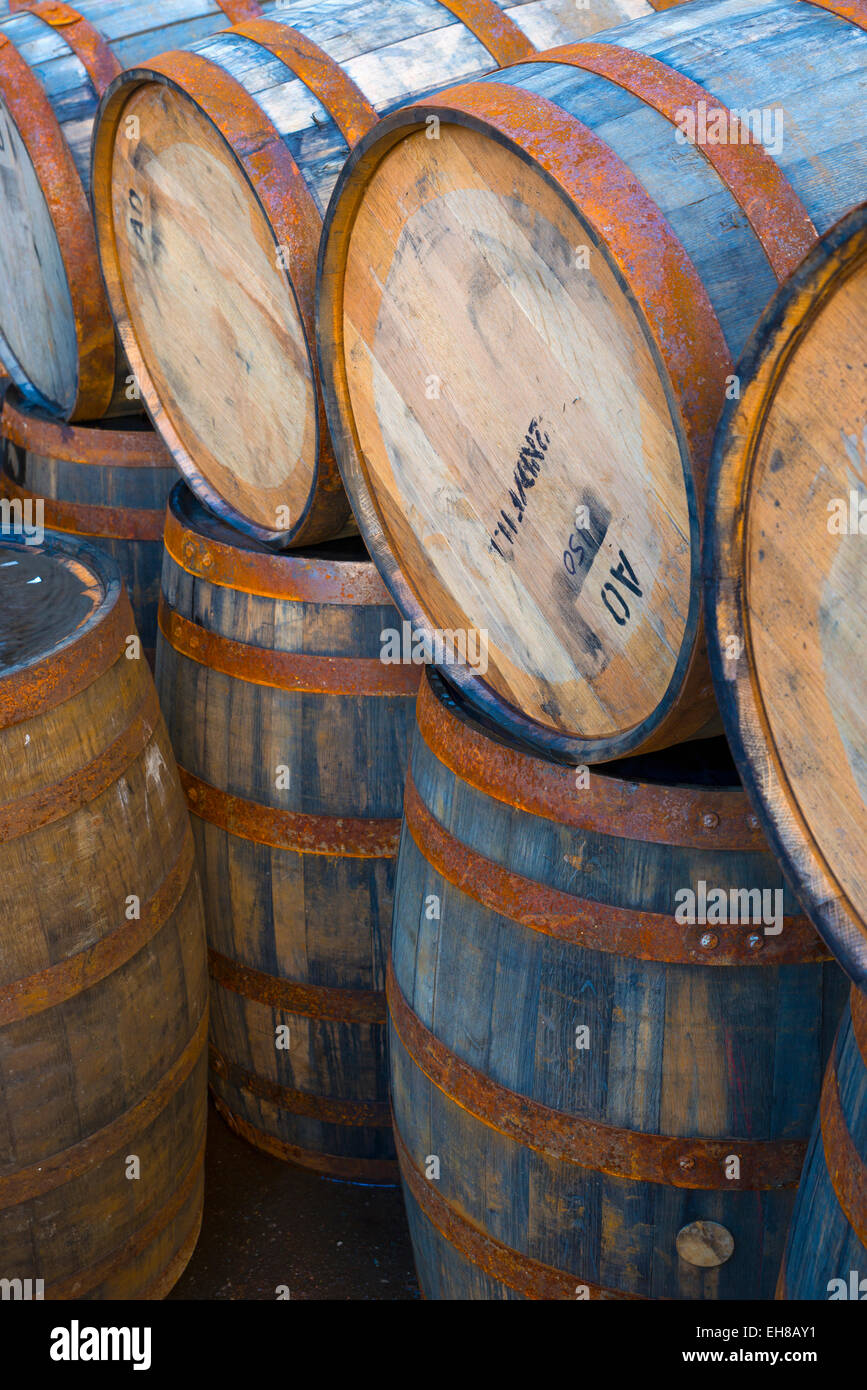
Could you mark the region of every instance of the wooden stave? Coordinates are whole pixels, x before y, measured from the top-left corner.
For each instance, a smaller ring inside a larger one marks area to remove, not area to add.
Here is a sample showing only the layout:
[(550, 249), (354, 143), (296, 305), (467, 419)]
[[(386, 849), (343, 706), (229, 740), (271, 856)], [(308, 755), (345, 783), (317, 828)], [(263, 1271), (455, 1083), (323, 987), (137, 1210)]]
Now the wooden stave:
[[(83, 628), (53, 648), (48, 660), (69, 670), (69, 680), (47, 691), (33, 714), (4, 697), (15, 683), (24, 692), (29, 670), (38, 680), (39, 660), (3, 669), (3, 766), (19, 769), (7, 784), (0, 835), (9, 923), (29, 899), (31, 924), (15, 955), (9, 933), (0, 996), (0, 1041), (7, 1098), (3, 1167), (0, 1173), (0, 1216), (9, 1278), (44, 1278), (46, 1299), (164, 1298), (190, 1259), (201, 1220), (206, 1097), (205, 1049), (207, 996), (201, 895), (183, 800), (150, 672), (140, 661), (124, 661), (124, 633), (136, 631), (114, 562), (94, 547), (48, 532), (45, 547), (85, 566), (101, 585), (103, 597)], [(138, 919), (125, 919), (123, 898), (102, 875), (111, 851), (115, 870), (133, 865), (147, 875)], [(130, 991), (163, 1025), (137, 1046), (142, 1060), (124, 1059), (122, 1019), (130, 1017)], [(127, 801), (143, 812), (153, 785), (155, 818), (113, 820), (120, 775)], [(49, 757), (28, 772), (12, 754), (26, 735), (29, 746), (47, 748)], [(117, 735), (126, 749), (106, 775), (95, 771)], [(68, 869), (78, 853), (88, 897), (70, 891)], [(141, 1187), (125, 1178), (129, 1152), (142, 1158)], [(51, 904), (62, 904), (65, 916), (48, 934)], [(57, 800), (64, 781), (78, 786), (70, 800)], [(78, 650), (92, 637), (95, 655), (81, 660)], [(41, 1093), (36, 1121), (25, 1116)], [(7, 557), (25, 546), (3, 542)], [(34, 878), (33, 862), (45, 870)]]
[(156, 643), (156, 622), (165, 504), (178, 475), (153, 430), (126, 429), (122, 420), (110, 429), (66, 426), (41, 413), (23, 411), (15, 392), (5, 400), (0, 420), (0, 496), (28, 501), (43, 500), (47, 528), (100, 543), (118, 566), (131, 601), (137, 628), (152, 670)]
[[(734, 681), (722, 646), (730, 635), (745, 643), (745, 658), (750, 650), (748, 597), (743, 577), (742, 548), (748, 513), (748, 490), (753, 464), (753, 450), (772, 400), (771, 391), (788, 358), (835, 287), (863, 264), (867, 242), (864, 204), (840, 220), (824, 237), (767, 307), (737, 368), (744, 385), (740, 401), (729, 402), (719, 424), (709, 483), (710, 502), (705, 525), (705, 557), (704, 576), (711, 667), (721, 713), (735, 761), (771, 845), (818, 930), (858, 988), (867, 988), (867, 930), (863, 904), (852, 902), (822, 852), (801, 809), (772, 736), (761, 692), (753, 675), (740, 660)], [(727, 493), (735, 500), (722, 505)]]
[[(821, 1105), (804, 1165), (776, 1296), (782, 1300), (828, 1300), (831, 1295), (831, 1280), (842, 1280), (848, 1298), (853, 1298), (851, 1272), (856, 1271), (858, 1288), (853, 1296), (864, 1299), (864, 1270), (867, 1263), (867, 1222), (864, 1215), (864, 1194), (867, 1190), (867, 1142), (864, 1097), (867, 1080), (864, 996), (853, 986), (824, 1082)], [(837, 1130), (829, 1116), (834, 1110), (839, 1116)], [(856, 1212), (852, 1197), (860, 1198), (860, 1211)], [(847, 1101), (839, 1105), (844, 1088)]]
[[(508, 1121), (486, 1108), (494, 1102), (466, 1088), (459, 1074), (446, 1073), (445, 1082), (436, 1070), (437, 1056), (414, 1052), (418, 1040), (402, 1041), (407, 1007), (412, 1011), (412, 985), (423, 994), (424, 1029), (429, 1029), (430, 991), (435, 987), (432, 973), (411, 960), (415, 949), (419, 961), (447, 960), (451, 980), (464, 978), (452, 942), (449, 955), (443, 956), (446, 938), (443, 928), (450, 906), (442, 896), (442, 923), (425, 933), (421, 923), (416, 944), (409, 918), (419, 921), (427, 894), (449, 892), (440, 875), (424, 863), (424, 851), (408, 844), (412, 838), (405, 820), (399, 861), (392, 940), (394, 974), (389, 984), (392, 1087), (395, 1126), (417, 1268), (424, 1295), (429, 1298), (498, 1298), (745, 1297), (771, 1297), (774, 1286), (800, 1161), (795, 1158), (787, 1175), (788, 1189), (762, 1192), (746, 1190), (729, 1194), (719, 1191), (677, 1191), (690, 1183), (689, 1175), (678, 1168), (680, 1152), (694, 1155), (700, 1177), (694, 1187), (702, 1188), (706, 1171), (699, 1141), (684, 1138), (666, 1161), (675, 1169), (675, 1186), (667, 1189), (649, 1184), (637, 1182), (594, 1174), (591, 1181), (604, 1186), (578, 1189), (575, 1180), (555, 1179), (556, 1161), (520, 1145), (509, 1133)], [(441, 1024), (433, 1023), (434, 1037), (484, 1075), (492, 1074), (484, 1059), (489, 1048), (496, 1053), (500, 1084), (511, 1087), (503, 1046), (497, 1047), (496, 1036), (504, 1037), (507, 1026), (502, 1007), (511, 985), (506, 971), (500, 986), (500, 1032), (487, 1018), (490, 1001), (483, 1000), (476, 1018), (466, 999), (448, 1005), (445, 1041)], [(672, 1268), (672, 1255), (662, 1255), (661, 1229), (672, 1236), (683, 1222), (697, 1219), (718, 1221), (735, 1231), (736, 1255), (730, 1268), (723, 1264), (717, 1285), (714, 1270), (696, 1272), (673, 1256), (680, 1275)], [(651, 1234), (646, 1250), (634, 1227), (610, 1238), (612, 1247), (621, 1239), (623, 1260), (630, 1251), (634, 1283), (609, 1277), (618, 1252), (610, 1248), (608, 1271), (602, 1265), (598, 1249), (598, 1232), (593, 1225), (607, 1201), (611, 1206), (611, 1219), (642, 1222)], [(585, 1261), (571, 1264), (550, 1254), (559, 1241), (560, 1254), (569, 1246), (565, 1220), (558, 1229), (556, 1216), (580, 1202), (592, 1234), (575, 1236), (571, 1254), (597, 1239), (596, 1253), (590, 1250)], [(438, 751), (424, 754), (424, 769), (441, 757), (445, 745), (449, 758), (468, 728), (484, 743), (470, 711), (445, 697), (445, 705), (453, 716), (453, 735), (437, 731)], [(842, 997), (843, 980), (833, 965), (817, 967), (827, 975), (826, 1014), (820, 1027), (823, 1052), (829, 1051)], [(481, 917), (464, 892), (450, 897), (451, 916), (471, 939), (470, 951), (476, 952), (480, 938), (477, 922), (494, 922), (490, 913)], [(432, 779), (429, 793), (449, 821), (458, 802), (450, 798), (463, 779), (448, 768), (448, 776)], [(498, 847), (496, 861), (509, 863), (518, 832), (503, 830), (516, 819), (510, 812), (490, 825)], [(527, 1014), (526, 1001), (517, 997), (510, 1034), (533, 1035), (534, 1013)], [(758, 1200), (771, 1235), (764, 1253), (750, 1245)], [(444, 682), (424, 683), (419, 698), (420, 719), (435, 697), (443, 703)], [(803, 1154), (810, 1125), (811, 1098), (806, 1096), (797, 1127), (799, 1156)], [(425, 1182), (422, 1172), (428, 1154), (442, 1155), (442, 1182)], [(481, 959), (482, 974), (493, 969), (495, 956), (501, 963), (513, 934), (511, 928), (496, 950)], [(479, 804), (463, 802), (457, 834), (465, 833), (479, 815)], [(550, 989), (570, 993), (566, 976), (550, 957)], [(551, 1016), (546, 1051), (552, 1079), (555, 1059), (550, 1056), (559, 1030), (556, 1008)], [(515, 768), (516, 786), (524, 785), (517, 769), (535, 761), (508, 748), (503, 757)], [(469, 766), (470, 785), (477, 787), (486, 775), (475, 747)], [(601, 986), (593, 966), (575, 964), (573, 997), (583, 976)], [(512, 1088), (522, 1096), (533, 1095), (556, 1106), (556, 1102), (534, 1088), (530, 1062), (528, 1084)], [(630, 781), (627, 788), (635, 800), (664, 791)], [(532, 817), (521, 835), (525, 845), (538, 838), (541, 822)], [(812, 1091), (818, 1093), (822, 1072), (817, 1054), (810, 1064)], [(552, 863), (559, 852), (555, 842), (541, 848), (537, 863)], [(778, 986), (770, 982), (778, 967), (767, 966), (768, 995), (756, 1011), (766, 1009)], [(728, 797), (748, 805), (741, 791), (708, 793), (723, 805)], [(683, 825), (671, 826), (665, 833), (676, 841), (690, 842)], [(538, 1205), (534, 1222), (525, 1203), (532, 1204), (534, 1191), (549, 1213), (546, 1217)], [(711, 972), (723, 981), (720, 1008), (726, 1007), (726, 966)], [(480, 1184), (488, 1195), (478, 1195), (480, 1162), (485, 1161), (488, 1182)], [(419, 745), (432, 735), (418, 732), (411, 767), (417, 763)], [(750, 1269), (735, 1276), (738, 1252)], [(696, 1133), (687, 1121), (676, 1129), (682, 1136)], [(586, 844), (595, 858), (597, 840), (588, 834)], [(547, 818), (563, 791), (557, 789), (548, 811), (540, 813)], [(591, 1117), (601, 1118), (598, 1089)], [(780, 989), (798, 988), (791, 973)], [(522, 967), (527, 973), (535, 969), (531, 953)], [(769, 854), (764, 854), (770, 874), (778, 873)], [(707, 967), (695, 966), (697, 981), (707, 974)], [(651, 972), (659, 968), (642, 960), (641, 971)], [(778, 981), (784, 981), (793, 967), (783, 966)], [(732, 1131), (724, 1124), (713, 1132), (729, 1135)], [(625, 993), (618, 988), (616, 998), (624, 1006)], [(753, 1278), (752, 1265), (761, 1266), (760, 1277)], [(498, 799), (508, 795), (502, 785), (495, 793)], [(533, 1232), (532, 1246), (527, 1243), (528, 1222)], [(510, 1179), (521, 1185), (516, 1193), (509, 1187)], [(732, 1028), (737, 1030), (736, 1009), (732, 1009)], [(590, 1292), (579, 1295), (578, 1284), (586, 1285)], [(538, 956), (544, 977), (546, 958)], [(624, 1044), (623, 1056), (628, 1064), (629, 1048)], [(641, 1090), (656, 1083), (645, 1079)], [(455, 1047), (455, 1036), (462, 1038), (462, 1046)], [(733, 824), (723, 815), (721, 826)], [(718, 1180), (714, 1184), (718, 1190), (726, 1185)], [(696, 1027), (696, 1015), (687, 1026)], [(433, 698), (430, 687), (441, 692)], [(574, 1016), (585, 1017), (578, 1007)], [(795, 974), (809, 967), (795, 967)], [(537, 1142), (550, 1144), (551, 1137)]]
[[(229, 144), (241, 147), (250, 141), (236, 99), (230, 127), (218, 119), (213, 99), (218, 94), (221, 108), (231, 109), (240, 85), (209, 55), (220, 76), (207, 76), (184, 67), (181, 55), (173, 52), (145, 67), (128, 70), (103, 95), (93, 148), (93, 181), (99, 251), (104, 278), (122, 342), (136, 373), (148, 411), (163, 435), (182, 475), (207, 507), (244, 534), (276, 550), (324, 541), (356, 529), (332, 452), (322, 399), (318, 388), (319, 372), (314, 342), (315, 263), (324, 206), (321, 190), (297, 207), (297, 220), (304, 227), (298, 273), (287, 275), (307, 341), (310, 374), (316, 388), (315, 474), (303, 514), (281, 531), (252, 520), (227, 500), (209, 479), (199, 459), (193, 457), (163, 405), (137, 339), (135, 325), (118, 268), (118, 257), (111, 215), (110, 163), (115, 134), (125, 103), (140, 85), (153, 81), (189, 97), (217, 127)], [(248, 168), (239, 175), (249, 183), (268, 220), (274, 223), (272, 185), (285, 181), (285, 172), (274, 169), (258, 177)], [(486, 6), (465, 5), (464, 0), (443, 0), (444, 7), (484, 44)], [(308, 171), (293, 146), (306, 132), (282, 132), (260, 111), (264, 124), (297, 161), (299, 179), (304, 182)], [(363, 103), (355, 104), (358, 93), (341, 96), (336, 127), (350, 114), (357, 135), (364, 127)], [(509, 7), (501, 0), (494, 1), (516, 21), (519, 11), (537, 9), (526, 0)], [(327, 118), (332, 119), (329, 98), (312, 80), (310, 88), (324, 105)], [(262, 27), (255, 23), (235, 26), (233, 34), (252, 37)], [(472, 16), (474, 9), (481, 11), (474, 30), (463, 18)], [(300, 195), (291, 191), (282, 198), (295, 206)], [(278, 246), (296, 239), (274, 233)], [(283, 21), (278, 14), (270, 19), (288, 27), (291, 11)], [(311, 25), (298, 23), (298, 33), (303, 37)], [(327, 174), (325, 201), (334, 175)], [(637, 0), (614, 0), (618, 8)], [(352, 143), (344, 140), (341, 161)], [(322, 50), (327, 59), (329, 45), (323, 41)], [(265, 140), (259, 130), (254, 144)], [(378, 111), (389, 103), (373, 103)], [(322, 82), (322, 70), (314, 74)]]
[[(51, 213), (73, 302), (80, 372), (73, 396), (64, 402), (53, 401), (30, 381), (8, 341), (0, 335), (6, 368), (29, 403), (65, 420), (84, 421), (129, 413), (130, 368), (117, 337), (102, 280), (92, 225), (88, 168), (81, 153), (73, 154), (61, 121), (51, 109), (50, 93), (43, 91), (40, 65), (34, 65), (28, 78), (31, 99), (48, 97), (48, 108), (27, 115), (25, 146), (44, 189), (52, 189)], [(158, 30), (119, 32), (97, 0), (84, 0), (76, 7), (26, 0), (12, 0), (0, 21), (0, 40), (9, 38), (1, 22), (25, 14), (41, 19), (70, 51), (64, 61), (75, 62), (79, 71), (79, 102), (82, 107), (70, 124), (93, 123), (107, 79), (120, 71), (123, 64), (148, 57), (173, 40), (188, 41), (269, 9), (247, 0), (214, 0), (211, 12), (188, 21), (173, 19), (167, 26), (165, 41), (153, 39)], [(24, 75), (19, 71), (5, 90), (11, 94)], [(69, 30), (73, 16), (79, 18), (78, 30)], [(59, 97), (61, 105), (68, 95), (62, 90)]]
[[(342, 278), (349, 236), (372, 173), (409, 131), (423, 129), (425, 120), (435, 115), (461, 128), (480, 132), (532, 164), (534, 156), (526, 153), (517, 116), (513, 132), (500, 128), (475, 104), (482, 89), (501, 82), (512, 95), (523, 90), (510, 70), (434, 94), (423, 104), (411, 103), (386, 115), (353, 149), (332, 195), (320, 249), (317, 296), (317, 340), (327, 415), (338, 462), (361, 534), (400, 611), (421, 631), (430, 635), (437, 629), (430, 611), (408, 579), (406, 567), (391, 548), (381, 508), (371, 488), (350, 401), (342, 351)], [(701, 601), (701, 535), (715, 418), (706, 380), (702, 423), (690, 422), (683, 408), (673, 407), (673, 418), (682, 453), (687, 489), (693, 541), (690, 601), (678, 663), (663, 698), (648, 718), (607, 738), (560, 734), (522, 711), (470, 672), (455, 666), (448, 674), (480, 717), (493, 721), (517, 742), (549, 758), (569, 764), (600, 763), (655, 750), (717, 731), (719, 718), (708, 656)], [(622, 44), (629, 49), (629, 33), (640, 28), (639, 22), (606, 33), (599, 44), (575, 44), (529, 60), (530, 64), (571, 63), (568, 54)], [(849, 6), (802, 0), (807, 9), (824, 10), (848, 23), (855, 34), (867, 27), (867, 10), (859, 3)], [(602, 253), (621, 288), (630, 295), (632, 288), (595, 228), (574, 201), (569, 205), (577, 211), (595, 251)], [(808, 227), (792, 237), (778, 268), (777, 280), (786, 275), (809, 245)], [(661, 368), (662, 387), (670, 404), (678, 400), (665, 367)], [(633, 52), (640, 57), (653, 52), (652, 45), (636, 42)], [(767, 293), (757, 294), (752, 323), (765, 305)], [(689, 333), (669, 331), (668, 338), (690, 344)], [(757, 226), (766, 216), (772, 225), (775, 213), (760, 205)], [(717, 368), (734, 371), (734, 361), (720, 356)], [(744, 215), (735, 191), (726, 184), (726, 193)], [(543, 168), (543, 177), (557, 188), (557, 175)], [(773, 197), (783, 196), (787, 181), (785, 172)], [(647, 336), (661, 342), (660, 333), (650, 328)], [(644, 100), (639, 92), (626, 88), (628, 96)], [(526, 64), (515, 64), (514, 72), (527, 70)], [(719, 394), (714, 409), (717, 414), (723, 401)], [(580, 112), (592, 127), (590, 111)], [(687, 21), (700, 22), (700, 10)], [(756, 215), (756, 197), (748, 215)]]
[[(388, 1105), (385, 1042), (384, 967), (406, 753), (415, 695), (399, 689), (396, 696), (306, 695), (280, 688), (281, 672), (270, 687), (248, 681), (202, 665), (208, 652), (175, 649), (169, 618), (186, 613), (214, 633), (248, 635), (250, 621), (263, 636), (292, 608), (307, 614), (304, 645), (335, 653), (334, 669), (345, 663), (346, 629), (339, 616), (341, 608), (366, 619), (350, 649), (378, 649), (378, 632), (391, 613), (386, 594), (370, 564), (317, 558), (316, 551), (276, 557), (216, 522), (200, 530), (203, 511), (180, 482), (170, 499), (157, 654), (157, 684), (189, 799), (204, 890), (211, 961), (211, 1089), (223, 1118), (247, 1141), (279, 1158), (344, 1180), (395, 1183), (397, 1178)], [(305, 797), (302, 815), (342, 816), (346, 836), (364, 833), (364, 814), (383, 829), (374, 846), (357, 846), (368, 858), (342, 857), (332, 842), (322, 854), (293, 848), (278, 837), (265, 844), (260, 817), (246, 826), (234, 820), (219, 822), (226, 793), (237, 797), (240, 810), (281, 802), (259, 774), (252, 787), (240, 767), (222, 766), (219, 742), (196, 732), (197, 695), (206, 690), (211, 710), (225, 698), (237, 711), (259, 711), (261, 764), (294, 762), (285, 733), (292, 719), (302, 720), (310, 746), (324, 734), (324, 719), (355, 730), (364, 747), (373, 736), (375, 722), (365, 731), (365, 705), (377, 704), (393, 729), (392, 742), (379, 750), (380, 771), (366, 776), (378, 758), (347, 765), (357, 775), (351, 793), (329, 788)], [(354, 933), (347, 928), (346, 959), (330, 958), (324, 935), (315, 946), (317, 924), (338, 913), (341, 896), (355, 909)], [(289, 1027), (292, 1047), (303, 1046), (297, 1063), (290, 1048), (273, 1066), (257, 1035), (270, 1035), (279, 1023)], [(278, 912), (281, 926), (299, 939), (281, 944), (274, 930)], [(203, 795), (201, 779), (218, 787), (219, 799)], [(268, 882), (283, 883), (282, 898), (270, 897)], [(291, 956), (298, 968), (291, 973), (278, 962)], [(324, 631), (316, 638), (316, 615), (325, 615)], [(253, 925), (241, 924), (246, 902)], [(406, 673), (395, 669), (398, 685), (406, 686)], [(236, 551), (249, 563), (239, 573)], [(275, 597), (282, 578), (285, 598)], [(247, 613), (247, 633), (238, 626)]]

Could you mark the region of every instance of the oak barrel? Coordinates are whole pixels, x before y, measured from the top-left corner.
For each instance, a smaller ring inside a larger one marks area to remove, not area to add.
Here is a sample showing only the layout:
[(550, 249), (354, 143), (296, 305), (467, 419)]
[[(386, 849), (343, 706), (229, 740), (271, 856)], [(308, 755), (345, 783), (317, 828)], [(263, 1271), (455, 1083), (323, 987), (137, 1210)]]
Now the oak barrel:
[(319, 337), (326, 405), (338, 462), (364, 538), (400, 610), (421, 629), (488, 633), (488, 671), (456, 670), (454, 679), (477, 708), (548, 756), (597, 763), (699, 735), (716, 713), (702, 627), (700, 521), (713, 433), (740, 351), (768, 298), (828, 226), (867, 192), (866, 4), (820, 7), (805, 0), (716, 0), (666, 11), (430, 97), (390, 115), (355, 148), (332, 201), (321, 259)]
[(79, 0), (75, 6), (48, 1), (8, 6), (12, 13), (0, 23), (0, 239), (7, 265), (15, 269), (0, 279), (0, 361), (28, 401), (61, 418), (85, 421), (128, 412), (132, 372), (117, 342), (99, 267), (90, 201), (90, 140), (99, 100), (107, 85), (126, 66), (275, 8), (247, 0)]
[(445, 81), (473, 76), (553, 43), (561, 43), (650, 8), (643, 0), (593, 0), (584, 8), (565, 0), (532, 0), (507, 7), (498, 0), (323, 0), (317, 5), (291, 0), (268, 22), (256, 21), (134, 69), (112, 83), (103, 101), (94, 148), (94, 192), (100, 255), (118, 328), (149, 411), (190, 486), (210, 508), (252, 537), (277, 548), (332, 539), (353, 523), (332, 452), (320, 398), (314, 346), (315, 269), (324, 209), (349, 149), (376, 121), (378, 111)]
[(0, 541), (0, 1049), (0, 1243), (3, 1279), (43, 1281), (45, 1299), (154, 1299), (167, 1294), (192, 1254), (201, 1218), (206, 1107), (207, 977), (202, 903), (188, 814), (149, 668), (142, 659), (126, 659), (134, 619), (115, 564), (91, 544), (47, 532), (42, 545)]
[(824, 1082), (819, 1112), (800, 1183), (777, 1293), (781, 1299), (867, 1300), (867, 998), (853, 986)]
[(861, 205), (831, 231), (768, 308), (738, 369), (743, 382), (740, 399), (728, 408), (720, 429), (711, 480), (706, 550), (710, 650), (720, 706), (738, 765), (774, 848), (817, 927), (854, 981), (867, 990), (867, 721), (863, 685), (867, 659), (867, 209)]
[(347, 1179), (396, 1180), (387, 1087), (384, 982), (402, 796), (419, 670), (411, 665), (383, 665), (381, 634), (398, 623), (381, 581), (357, 538), (276, 557), (210, 516), (182, 483), (169, 501), (156, 679), (191, 810), (204, 889), (211, 972), (211, 1086), (220, 1112), (243, 1137), (274, 1155)]
[(15, 391), (5, 400), (0, 418), (0, 499), (7, 499), (13, 510), (36, 518), (36, 503), (42, 502), (41, 514), (47, 528), (92, 539), (114, 558), (129, 595), (138, 632), (152, 667), (156, 641), (156, 622), (163, 549), (162, 542), (166, 501), (178, 475), (171, 459), (144, 415), (79, 426), (63, 424), (34, 408), (25, 409)]
[[(576, 773), (514, 749), (485, 731), (435, 673), (421, 686), (397, 874), (388, 988), (392, 1089), (396, 1136), (420, 1284), (428, 1299), (627, 1298), (724, 1299), (773, 1297), (792, 1204), (835, 1028), (845, 999), (845, 979), (790, 897), (721, 740)], [(720, 889), (726, 896), (728, 922), (717, 919)]]

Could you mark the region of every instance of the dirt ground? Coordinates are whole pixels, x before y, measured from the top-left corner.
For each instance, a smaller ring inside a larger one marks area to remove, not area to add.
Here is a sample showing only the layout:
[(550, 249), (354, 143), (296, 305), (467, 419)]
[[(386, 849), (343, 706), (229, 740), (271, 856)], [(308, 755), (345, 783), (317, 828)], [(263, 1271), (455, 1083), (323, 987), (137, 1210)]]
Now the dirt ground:
[(288, 1288), (292, 1300), (410, 1300), (419, 1298), (400, 1187), (377, 1187), (333, 1181), (266, 1155), (236, 1136), (210, 1107), (209, 1119), (204, 1218), (200, 1240), (186, 1271), (170, 1295), (171, 1300), (276, 1300), (279, 1287)]

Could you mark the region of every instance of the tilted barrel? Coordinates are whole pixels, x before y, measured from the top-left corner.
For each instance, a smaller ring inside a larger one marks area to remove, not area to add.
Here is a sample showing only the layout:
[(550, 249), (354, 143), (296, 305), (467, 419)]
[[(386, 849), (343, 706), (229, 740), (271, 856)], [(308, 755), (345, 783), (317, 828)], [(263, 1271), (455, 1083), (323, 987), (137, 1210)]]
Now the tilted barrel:
[(817, 927), (857, 985), (867, 990), (867, 721), (863, 685), (867, 653), (867, 206), (861, 206), (837, 225), (770, 304), (737, 370), (743, 386), (721, 423), (711, 480), (706, 543), (710, 650), (720, 706), (738, 765), (772, 844)]
[(427, 1298), (726, 1298), (771, 1298), (824, 1069), (845, 996), (845, 980), (785, 887), (721, 741), (578, 773), (513, 749), (486, 733), (433, 675), (421, 687), (396, 882), (389, 985), (392, 1090), (397, 1142), (420, 1283)]
[(401, 611), (422, 630), (479, 630), (488, 634), (488, 672), (454, 672), (465, 697), (539, 751), (575, 763), (603, 761), (696, 737), (716, 714), (702, 627), (700, 521), (714, 429), (742, 347), (770, 295), (831, 223), (867, 193), (867, 34), (864, 2), (821, 7), (807, 1), (718, 0), (667, 11), (433, 96), (390, 115), (355, 148), (332, 201), (320, 281), (319, 336), (326, 402), (338, 462), (366, 543)]
[(290, 0), (268, 21), (254, 21), (133, 70), (112, 84), (104, 99), (94, 149), (94, 191), (101, 261), (120, 333), (150, 413), (190, 486), (210, 508), (251, 536), (275, 547), (328, 540), (355, 528), (332, 453), (320, 399), (314, 345), (315, 270), (324, 209), (349, 149), (376, 121), (378, 111), (440, 83), (471, 76), (650, 9), (645, 0), (591, 0), (585, 8), (566, 0), (371, 0), (350, 4), (343, 0)]
[(823, 1086), (820, 1109), (802, 1175), (777, 1292), (778, 1299), (867, 1300), (867, 999), (853, 986)]
[(202, 903), (189, 818), (150, 671), (143, 659), (127, 659), (135, 622), (115, 564), (94, 546), (49, 532), (41, 545), (0, 541), (0, 1090), (0, 1243), (4, 1279), (43, 1282), (45, 1299), (132, 1299), (164, 1297), (192, 1254), (201, 1219), (206, 1108), (207, 975)]
[(94, 540), (115, 559), (131, 601), (137, 629), (151, 666), (154, 655), (166, 499), (177, 480), (177, 472), (161, 441), (143, 415), (84, 426), (71, 426), (56, 421), (37, 409), (24, 409), (14, 392), (5, 401), (0, 419), (0, 497), (12, 504), (10, 515), (37, 521), (40, 515), (47, 528)]
[(99, 267), (90, 201), (90, 151), (92, 130), (101, 94), (122, 69), (173, 46), (205, 37), (235, 22), (270, 12), (275, 6), (248, 0), (81, 0), (74, 6), (46, 0), (42, 3), (9, 4), (10, 15), (0, 23), (0, 238), (7, 267), (15, 269), (0, 279), (0, 362), (28, 401), (64, 419), (83, 421), (129, 412), (130, 369), (117, 341)]
[(381, 662), (381, 635), (398, 623), (380, 579), (357, 538), (277, 558), (209, 516), (183, 484), (177, 485), (169, 508), (157, 664), (158, 686), (193, 817), (205, 897), (212, 983), (211, 1084), (220, 1112), (244, 1138), (273, 1154), (344, 1178), (384, 1181), (396, 1178), (387, 1085), (384, 982), (403, 788), (419, 668)]

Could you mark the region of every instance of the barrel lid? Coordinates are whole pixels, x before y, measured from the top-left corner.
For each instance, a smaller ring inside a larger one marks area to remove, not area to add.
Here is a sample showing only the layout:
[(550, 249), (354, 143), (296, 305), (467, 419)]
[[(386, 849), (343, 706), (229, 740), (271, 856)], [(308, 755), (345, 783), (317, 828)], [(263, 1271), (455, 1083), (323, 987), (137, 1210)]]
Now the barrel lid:
[(326, 604), (391, 606), (390, 597), (360, 538), (354, 536), (278, 554), (213, 515), (181, 480), (173, 489), (169, 499), (165, 537), (166, 551), (180, 567), (209, 583), (261, 597)]
[[(460, 87), (389, 115), (354, 148), (332, 199), (320, 254), (319, 363), (335, 452), (360, 530), (400, 612), (425, 634), (463, 633), (467, 652), (485, 642), (486, 663), (454, 662), (448, 673), (473, 707), (544, 756), (599, 763), (697, 734), (713, 716), (712, 684), (700, 658), (700, 523), (692, 450), (709, 452), (708, 401), (721, 371), (716, 335), (707, 351), (696, 273), (623, 166), (577, 153), (581, 124), (564, 113), (549, 141), (533, 96), (495, 84)], [(689, 371), (701, 376), (695, 422), (687, 420), (667, 356), (701, 338)], [(605, 217), (611, 210), (622, 242), (634, 235), (639, 270), (627, 277), (628, 257), (606, 241)], [(543, 163), (546, 150), (560, 160), (554, 173)], [(499, 125), (484, 102), (505, 108)], [(713, 359), (713, 374), (696, 365)], [(433, 111), (438, 138), (429, 138)]]
[(111, 558), (87, 543), (47, 531), (40, 543), (30, 544), (23, 539), (0, 536), (0, 728), (19, 723), (61, 703), (93, 682), (118, 658), (124, 638), (136, 632), (118, 569)]
[(867, 984), (867, 716), (862, 692), (867, 655), (867, 203), (833, 227), (768, 306), (739, 365), (740, 399), (731, 402), (721, 420), (711, 474), (705, 550), (705, 579), (709, 650), (720, 708), (738, 767), (768, 836), (812, 920), (845, 969), (862, 988)]

